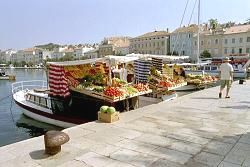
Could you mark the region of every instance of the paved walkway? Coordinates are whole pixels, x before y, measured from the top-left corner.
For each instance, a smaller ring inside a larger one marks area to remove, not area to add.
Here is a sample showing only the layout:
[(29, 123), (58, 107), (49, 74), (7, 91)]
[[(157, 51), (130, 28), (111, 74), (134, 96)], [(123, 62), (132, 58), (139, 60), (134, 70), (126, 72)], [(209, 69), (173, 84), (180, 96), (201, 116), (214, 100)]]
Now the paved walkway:
[(39, 137), (6, 146), (0, 148), (0, 166), (9, 167), (13, 166), (26, 167), (51, 166), (69, 167), (86, 167), (90, 166), (101, 167), (117, 167), (150, 166), (155, 167), (159, 166), (166, 167), (197, 167), (214, 166), (227, 167), (250, 166), (250, 80), (246, 85), (233, 84), (233, 88), (231, 94), (231, 99), (218, 99), (218, 87), (205, 90), (181, 97), (173, 101), (158, 104), (154, 104), (137, 110), (121, 114), (121, 121), (111, 124), (93, 122), (64, 130), (71, 136), (70, 142), (62, 146), (62, 152), (54, 156), (47, 157), (44, 153), (43, 137)]

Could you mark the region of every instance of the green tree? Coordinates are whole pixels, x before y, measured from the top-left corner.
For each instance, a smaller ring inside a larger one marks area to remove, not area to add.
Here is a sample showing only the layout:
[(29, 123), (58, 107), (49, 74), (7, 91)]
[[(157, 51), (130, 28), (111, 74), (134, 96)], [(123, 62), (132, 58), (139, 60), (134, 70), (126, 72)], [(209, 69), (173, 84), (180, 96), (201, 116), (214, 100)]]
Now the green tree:
[(207, 21), (209, 21), (209, 25), (212, 30), (215, 30), (218, 26), (218, 20), (216, 19), (212, 19), (212, 18)]
[(28, 66), (30, 67), (34, 66), (34, 63), (30, 61), (29, 63), (28, 61)]
[(250, 24), (250, 18), (248, 18), (244, 24)]
[(24, 61), (21, 62), (21, 67), (24, 67), (26, 64), (26, 62)]
[(210, 54), (208, 50), (205, 50), (200, 54), (201, 58), (211, 58), (211, 52)]

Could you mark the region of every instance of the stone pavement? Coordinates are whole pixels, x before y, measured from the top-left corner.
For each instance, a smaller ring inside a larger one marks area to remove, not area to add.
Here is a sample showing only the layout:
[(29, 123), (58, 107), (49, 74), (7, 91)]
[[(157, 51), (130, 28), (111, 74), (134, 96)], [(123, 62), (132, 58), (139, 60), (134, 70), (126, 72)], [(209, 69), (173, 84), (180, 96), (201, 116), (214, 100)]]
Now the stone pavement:
[(52, 167), (56, 166), (63, 167), (87, 167), (91, 166), (98, 167), (132, 167), (136, 166), (167, 167), (203, 167), (210, 166), (229, 167), (250, 166), (250, 80), (245, 85), (239, 85), (237, 81), (233, 85), (231, 95), (231, 99), (218, 99), (218, 87), (208, 89), (184, 96), (172, 101), (155, 104), (132, 111), (121, 114), (121, 120), (111, 124), (101, 123), (97, 121), (63, 130), (70, 135), (70, 142), (62, 146), (62, 152), (54, 156), (48, 156), (44, 154), (43, 136), (27, 140), (0, 148), (0, 166), (9, 167), (13, 166), (26, 167), (34, 167), (45, 166)]

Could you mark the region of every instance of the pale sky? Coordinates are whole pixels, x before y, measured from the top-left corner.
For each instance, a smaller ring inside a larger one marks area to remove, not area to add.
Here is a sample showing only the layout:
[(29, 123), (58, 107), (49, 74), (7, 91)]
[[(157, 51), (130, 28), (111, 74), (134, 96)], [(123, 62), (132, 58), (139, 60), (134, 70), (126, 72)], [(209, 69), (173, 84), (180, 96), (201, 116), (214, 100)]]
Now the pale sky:
[[(50, 42), (62, 44), (95, 43), (99, 43), (104, 37), (113, 36), (129, 36), (134, 37), (155, 30), (165, 30), (168, 28), (172, 31), (180, 26), (181, 19), (187, 0), (0, 0), (0, 18), (1, 22), (0, 31), (0, 50), (11, 48), (16, 49), (21, 49), (40, 44), (45, 44)], [(220, 23), (231, 21), (240, 22), (245, 22), (247, 18), (250, 18), (250, 0), (201, 0), (201, 13), (200, 18), (202, 23), (211, 18), (217, 18)], [(189, 3), (186, 15), (184, 19), (184, 24), (187, 25), (190, 18), (191, 13), (195, 0), (189, 0)], [(197, 23), (197, 8), (193, 15), (192, 23)]]

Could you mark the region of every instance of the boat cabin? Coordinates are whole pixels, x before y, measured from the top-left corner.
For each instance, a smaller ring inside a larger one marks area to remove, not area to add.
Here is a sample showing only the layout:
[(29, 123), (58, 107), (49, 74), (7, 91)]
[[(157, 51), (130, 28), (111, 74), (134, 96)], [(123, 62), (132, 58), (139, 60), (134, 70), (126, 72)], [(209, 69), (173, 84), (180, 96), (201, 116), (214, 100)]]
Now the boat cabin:
[(40, 106), (43, 107), (50, 109), (51, 109), (51, 103), (50, 98), (49, 98), (47, 93), (38, 93), (33, 91), (29, 91), (26, 95), (26, 100), (30, 102)]

